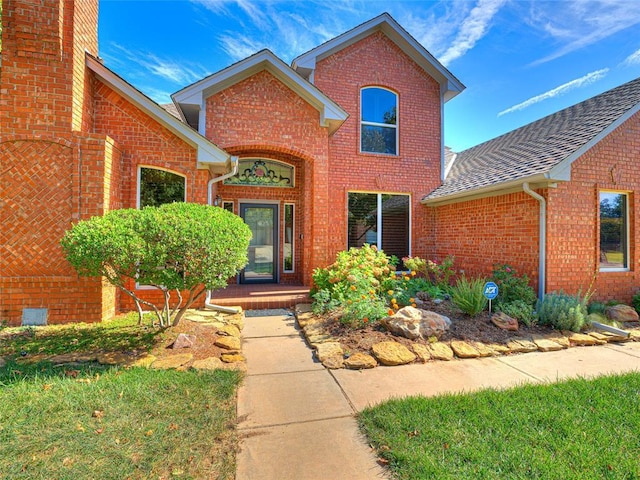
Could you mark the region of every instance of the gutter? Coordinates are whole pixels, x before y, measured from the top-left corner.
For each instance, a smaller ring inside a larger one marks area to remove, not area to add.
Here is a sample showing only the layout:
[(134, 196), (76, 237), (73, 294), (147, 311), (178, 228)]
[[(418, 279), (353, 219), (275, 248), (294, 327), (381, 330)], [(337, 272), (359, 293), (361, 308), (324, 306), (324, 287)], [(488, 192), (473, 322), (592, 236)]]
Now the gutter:
[(538, 297), (541, 301), (544, 297), (545, 293), (546, 280), (545, 276), (546, 272), (546, 201), (543, 196), (542, 196), (530, 189), (529, 182), (524, 182), (522, 185), (523, 191), (538, 201), (540, 206), (539, 213), (539, 272), (538, 293)]
[[(236, 156), (231, 156), (232, 170), (227, 173), (209, 180), (207, 189), (208, 191), (208, 204), (211, 205), (213, 200), (212, 195), (212, 187), (214, 183), (220, 182), (237, 174), (239, 167), (239, 158)], [(205, 308), (209, 308), (220, 312), (233, 314), (240, 313), (241, 309), (225, 307), (211, 303), (212, 293), (211, 289), (206, 291)]]

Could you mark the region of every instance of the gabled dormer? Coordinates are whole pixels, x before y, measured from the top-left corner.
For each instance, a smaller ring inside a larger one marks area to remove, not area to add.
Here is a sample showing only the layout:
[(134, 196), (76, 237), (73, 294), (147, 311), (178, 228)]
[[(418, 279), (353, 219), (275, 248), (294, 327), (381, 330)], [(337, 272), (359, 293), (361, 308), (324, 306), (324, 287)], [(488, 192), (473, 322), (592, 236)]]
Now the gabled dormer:
[(387, 13), (384, 13), (348, 31), (297, 57), (292, 63), (292, 68), (310, 82), (314, 84), (314, 73), (318, 62), (352, 45), (377, 32), (382, 32), (390, 39), (407, 55), (426, 72), (439, 83), (444, 103), (454, 97), (465, 89), (464, 85), (445, 67)]
[(267, 71), (289, 88), (319, 112), (320, 125), (329, 129), (329, 134), (333, 133), (346, 119), (348, 115), (340, 106), (325, 95), (317, 88), (302, 77), (270, 51), (265, 49), (221, 71), (211, 75), (173, 94), (172, 98), (184, 120), (190, 125), (204, 135), (206, 120), (206, 99), (211, 96), (262, 71)]

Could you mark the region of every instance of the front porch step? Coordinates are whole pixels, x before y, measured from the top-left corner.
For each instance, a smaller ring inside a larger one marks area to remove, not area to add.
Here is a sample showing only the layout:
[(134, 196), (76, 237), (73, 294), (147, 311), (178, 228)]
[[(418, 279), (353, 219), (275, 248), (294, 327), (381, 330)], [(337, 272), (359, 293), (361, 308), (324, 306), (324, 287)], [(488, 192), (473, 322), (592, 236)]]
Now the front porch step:
[(289, 308), (294, 306), (299, 303), (310, 303), (309, 290), (309, 286), (293, 285), (267, 284), (254, 284), (246, 285), (229, 285), (226, 289), (213, 292), (211, 303), (222, 306), (239, 306), (246, 310), (254, 310), (284, 308)]

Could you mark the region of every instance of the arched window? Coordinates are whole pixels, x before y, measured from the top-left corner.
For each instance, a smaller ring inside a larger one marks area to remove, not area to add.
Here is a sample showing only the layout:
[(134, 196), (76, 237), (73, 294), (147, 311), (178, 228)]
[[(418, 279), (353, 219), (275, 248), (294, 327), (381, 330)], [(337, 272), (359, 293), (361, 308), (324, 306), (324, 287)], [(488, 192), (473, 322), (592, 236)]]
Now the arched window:
[(158, 206), (166, 203), (181, 202), (186, 201), (186, 179), (184, 176), (162, 169), (150, 167), (139, 167), (138, 203), (138, 207), (142, 208), (146, 206)]
[(368, 87), (361, 90), (361, 152), (398, 155), (397, 105), (398, 101), (397, 96), (394, 92), (378, 87)]

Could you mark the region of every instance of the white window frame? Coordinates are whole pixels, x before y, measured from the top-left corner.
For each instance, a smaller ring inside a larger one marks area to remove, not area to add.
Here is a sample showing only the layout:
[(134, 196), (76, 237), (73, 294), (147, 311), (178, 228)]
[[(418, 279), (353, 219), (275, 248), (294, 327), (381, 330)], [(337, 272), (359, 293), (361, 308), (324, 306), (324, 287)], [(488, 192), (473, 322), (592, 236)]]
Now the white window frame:
[[(359, 149), (359, 153), (365, 154), (395, 156), (399, 156), (399, 130), (398, 126), (399, 122), (399, 94), (391, 89), (380, 86), (372, 85), (370, 86), (362, 87), (360, 90), (360, 126)], [(366, 121), (362, 119), (363, 115), (363, 106), (362, 102), (363, 98), (363, 92), (370, 89), (375, 89), (388, 91), (395, 96), (396, 118), (396, 124), (391, 124)], [(362, 150), (362, 144), (363, 126), (370, 126), (388, 128), (395, 128), (395, 153), (375, 152)]]
[[(598, 260), (599, 271), (604, 272), (625, 272), (630, 271), (630, 265), (631, 261), (630, 254), (630, 249), (631, 237), (629, 212), (630, 208), (630, 192), (617, 190), (602, 189), (598, 191), (598, 218), (599, 222), (598, 237)], [(626, 197), (625, 206), (625, 230), (624, 232), (626, 237), (624, 254), (626, 261), (626, 267), (604, 267), (600, 266), (600, 257), (601, 253), (600, 242), (600, 230), (601, 226), (600, 217), (600, 197), (602, 193), (608, 193), (612, 194), (623, 195)]]
[[(295, 204), (292, 202), (285, 202), (283, 206), (282, 213), (282, 240), (283, 238), (282, 246), (283, 250), (282, 261), (282, 273), (295, 273), (295, 242), (296, 238), (295, 219)], [(284, 247), (286, 240), (286, 209), (289, 204), (292, 209), (292, 226), (291, 249), (291, 269), (286, 269), (285, 264), (285, 260)]]
[(141, 169), (152, 169), (165, 171), (179, 176), (183, 178), (185, 182), (184, 195), (184, 201), (186, 202), (188, 197), (187, 196), (188, 184), (186, 175), (176, 171), (166, 168), (156, 166), (152, 165), (147, 165), (143, 164), (137, 166), (137, 174), (136, 197), (136, 209), (140, 209), (141, 180)]

